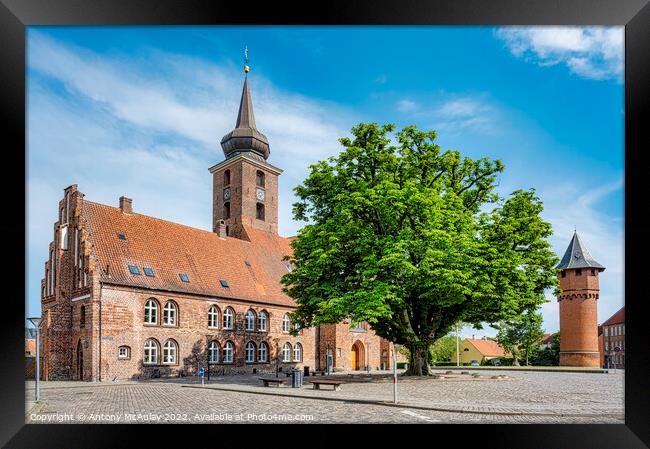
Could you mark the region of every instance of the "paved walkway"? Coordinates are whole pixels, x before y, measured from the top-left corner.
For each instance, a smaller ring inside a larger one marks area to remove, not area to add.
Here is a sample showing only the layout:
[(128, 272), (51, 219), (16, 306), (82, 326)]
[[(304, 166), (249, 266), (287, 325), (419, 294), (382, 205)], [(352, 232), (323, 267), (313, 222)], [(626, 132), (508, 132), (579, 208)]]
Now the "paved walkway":
[[(499, 371), (482, 371), (478, 378), (456, 372), (443, 379), (419, 378), (400, 378), (398, 382), (398, 405), (392, 405), (392, 379), (386, 372), (384, 377), (374, 376), (372, 380), (351, 378), (344, 373), (333, 376), (346, 382), (340, 391), (312, 390), (307, 377), (301, 389), (263, 387), (257, 376), (231, 376), (212, 379), (203, 386), (190, 379), (90, 383), (86, 382), (42, 382), (41, 402), (27, 408), (27, 422), (322, 422), (398, 422), (447, 423), (451, 422), (534, 423), (623, 423), (623, 373), (600, 374)], [(32, 381), (27, 388), (28, 399), (34, 394)], [(506, 379), (492, 379), (491, 375), (507, 375)]]

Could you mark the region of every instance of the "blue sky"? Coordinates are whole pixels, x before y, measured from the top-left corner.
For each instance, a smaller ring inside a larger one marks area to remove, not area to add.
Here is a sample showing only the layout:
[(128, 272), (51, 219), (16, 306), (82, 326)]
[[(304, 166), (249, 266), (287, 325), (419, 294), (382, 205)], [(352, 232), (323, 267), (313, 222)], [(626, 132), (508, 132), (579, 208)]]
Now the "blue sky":
[[(286, 170), (280, 179), (280, 234), (293, 236), (302, 224), (291, 219), (292, 188), (305, 178), (309, 164), (339, 152), (338, 138), (349, 134), (350, 127), (361, 121), (388, 122), (437, 130), (442, 149), (457, 149), (470, 156), (500, 158), (507, 168), (499, 180), (499, 191), (505, 195), (518, 188), (535, 188), (545, 204), (544, 217), (554, 225), (553, 248), (561, 257), (576, 227), (595, 258), (608, 268), (601, 276), (600, 323), (623, 306), (623, 148), (624, 141), (623, 28), (531, 27), (172, 27), (28, 27), (27, 86), (27, 314), (40, 314), (39, 290), (58, 205), (66, 186), (76, 183), (87, 199), (116, 206), (120, 195), (132, 197), (137, 212), (211, 230), (211, 177), (207, 169), (224, 158), (218, 141), (233, 128), (242, 84), (243, 47), (248, 46), (251, 70), (249, 77), (258, 128), (270, 138), (270, 163)], [(542, 307), (546, 331), (558, 330), (558, 306), (554, 299)], [(492, 330), (463, 329), (463, 335), (494, 335)]]

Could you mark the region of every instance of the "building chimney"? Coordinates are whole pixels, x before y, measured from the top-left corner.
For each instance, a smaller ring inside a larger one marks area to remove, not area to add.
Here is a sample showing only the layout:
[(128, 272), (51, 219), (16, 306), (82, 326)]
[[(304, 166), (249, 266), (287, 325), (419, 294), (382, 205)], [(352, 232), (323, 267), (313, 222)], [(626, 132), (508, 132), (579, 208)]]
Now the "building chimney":
[(215, 232), (217, 233), (220, 238), (224, 238), (225, 239), (227, 235), (227, 228), (226, 224), (224, 220), (218, 220)]
[(120, 209), (123, 213), (127, 213), (129, 214), (133, 213), (132, 206), (132, 199), (122, 196), (119, 199), (119, 205)]

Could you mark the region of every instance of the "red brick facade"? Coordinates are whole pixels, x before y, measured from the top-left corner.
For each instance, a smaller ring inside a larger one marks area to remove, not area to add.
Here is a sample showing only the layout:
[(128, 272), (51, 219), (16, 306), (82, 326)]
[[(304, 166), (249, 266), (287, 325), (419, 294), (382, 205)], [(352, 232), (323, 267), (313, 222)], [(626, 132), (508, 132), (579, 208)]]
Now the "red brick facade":
[[(295, 336), (290, 335), (291, 324), (283, 319), (296, 308), (295, 301), (283, 292), (280, 279), (291, 268), (283, 258), (291, 254), (290, 239), (278, 236), (278, 177), (283, 171), (266, 162), (269, 152), (266, 139), (255, 127), (249, 90), (245, 82), (237, 127), (221, 141), (226, 159), (208, 170), (213, 174), (213, 233), (139, 214), (129, 198), (121, 197), (117, 208), (84, 200), (76, 185), (66, 188), (62, 199), (42, 283), (42, 376), (46, 379), (80, 379), (107, 380), (151, 377), (155, 373), (164, 376), (195, 375), (199, 367), (220, 374), (273, 372), (277, 369), (308, 366), (312, 369), (324, 369), (327, 347), (334, 352), (334, 367), (341, 369), (376, 369), (386, 362), (389, 345), (368, 329), (350, 329), (349, 322), (302, 330)], [(227, 309), (235, 316), (232, 328), (224, 328)], [(211, 326), (209, 310), (216, 305), (217, 326)], [(245, 317), (250, 310), (254, 314), (249, 321)], [(262, 330), (261, 314), (267, 316)]]
[(560, 366), (585, 366), (600, 367), (600, 359), (598, 339), (597, 302), (599, 294), (599, 269), (592, 268), (562, 270), (559, 277), (562, 294), (558, 299), (560, 310)]

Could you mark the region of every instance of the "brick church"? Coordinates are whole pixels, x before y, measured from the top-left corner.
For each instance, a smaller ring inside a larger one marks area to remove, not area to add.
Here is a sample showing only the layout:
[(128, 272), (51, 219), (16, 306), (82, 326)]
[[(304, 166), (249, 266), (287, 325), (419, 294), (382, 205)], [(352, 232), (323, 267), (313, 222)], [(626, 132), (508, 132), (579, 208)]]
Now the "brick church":
[(278, 236), (278, 178), (283, 171), (268, 162), (270, 151), (268, 139), (256, 128), (251, 95), (246, 74), (235, 128), (220, 141), (226, 159), (208, 169), (212, 175), (213, 207), (212, 231), (203, 230), (140, 214), (130, 198), (120, 197), (118, 207), (88, 201), (75, 184), (67, 187), (60, 202), (44, 278), (41, 282), (42, 319), (41, 326), (41, 375), (43, 379), (105, 380), (194, 375), (200, 366), (214, 374), (260, 373), (297, 368), (325, 369), (327, 354), (332, 355), (334, 369), (353, 370), (377, 369), (389, 365), (392, 344), (374, 334), (367, 324), (345, 322), (300, 330), (296, 336), (289, 334), (293, 326), (290, 315), (297, 304), (281, 290), (280, 278), (293, 267), (282, 258), (291, 253), (290, 238)]

